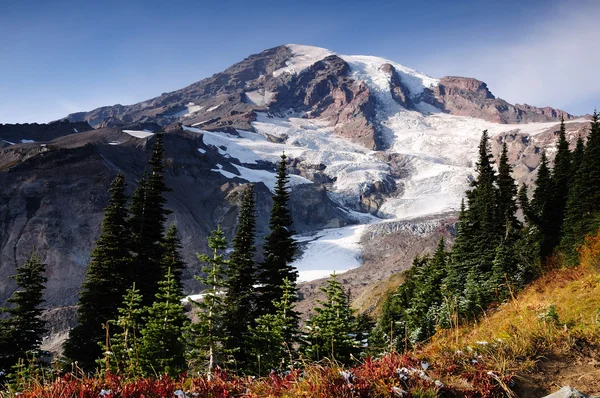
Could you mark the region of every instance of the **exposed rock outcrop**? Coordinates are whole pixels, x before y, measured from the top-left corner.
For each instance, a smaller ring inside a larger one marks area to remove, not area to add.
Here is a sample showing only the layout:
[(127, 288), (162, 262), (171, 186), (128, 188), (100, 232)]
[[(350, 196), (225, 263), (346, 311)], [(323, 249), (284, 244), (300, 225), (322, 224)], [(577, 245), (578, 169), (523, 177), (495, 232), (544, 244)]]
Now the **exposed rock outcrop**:
[(548, 107), (540, 108), (528, 105), (512, 105), (504, 100), (495, 97), (489, 90), (486, 84), (476, 79), (463, 77), (449, 76), (440, 79), (439, 84), (432, 89), (426, 89), (421, 99), (425, 102), (439, 108), (443, 111), (454, 115), (474, 117), (497, 123), (543, 122), (559, 120), (562, 115), (566, 120), (574, 119), (574, 116), (566, 112)]

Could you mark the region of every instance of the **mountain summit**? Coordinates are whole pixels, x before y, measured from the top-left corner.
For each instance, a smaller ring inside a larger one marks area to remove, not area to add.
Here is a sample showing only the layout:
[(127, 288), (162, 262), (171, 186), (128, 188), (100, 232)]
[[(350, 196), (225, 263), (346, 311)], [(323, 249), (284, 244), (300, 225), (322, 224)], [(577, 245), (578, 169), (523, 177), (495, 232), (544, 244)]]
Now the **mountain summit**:
[(268, 112), (278, 116), (291, 112), (309, 119), (317, 118), (328, 120), (338, 134), (373, 149), (385, 148), (384, 129), (380, 124), (382, 116), (400, 111), (416, 111), (424, 114), (443, 113), (478, 118), (498, 123), (540, 122), (558, 120), (562, 115), (567, 121), (574, 117), (563, 111), (550, 108), (538, 108), (527, 105), (512, 105), (494, 96), (483, 82), (471, 78), (453, 77), (433, 78), (404, 66), (379, 57), (342, 55), (323, 48), (291, 44), (275, 47), (251, 56), (223, 71), (180, 90), (163, 94), (155, 98), (132, 105), (116, 105), (68, 115), (70, 121), (85, 121), (96, 127), (106, 127), (153, 122), (163, 126), (176, 122), (212, 131), (233, 128), (252, 130), (252, 122), (256, 121), (256, 112)]

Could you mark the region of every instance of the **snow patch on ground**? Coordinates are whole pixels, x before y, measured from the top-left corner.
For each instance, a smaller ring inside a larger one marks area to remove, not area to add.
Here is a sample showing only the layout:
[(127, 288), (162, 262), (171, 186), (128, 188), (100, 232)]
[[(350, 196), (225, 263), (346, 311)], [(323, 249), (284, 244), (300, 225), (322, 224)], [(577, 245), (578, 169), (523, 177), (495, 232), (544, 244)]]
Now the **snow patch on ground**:
[(367, 227), (366, 225), (356, 225), (347, 227), (323, 230), (312, 235), (296, 236), (299, 243), (305, 246), (304, 251), (300, 257), (292, 264), (298, 269), (299, 275), (298, 282), (308, 281), (321, 278), (328, 277), (335, 271), (338, 274), (360, 266), (362, 262), (360, 242), (363, 233)]
[(253, 104), (259, 106), (265, 106), (269, 104), (273, 99), (275, 93), (267, 90), (257, 91), (251, 91), (245, 93), (248, 101)]
[[(233, 178), (235, 177), (243, 179), (249, 182), (259, 183), (260, 182), (264, 183), (270, 191), (274, 193), (277, 177), (274, 171), (252, 169), (237, 165), (231, 165), (236, 168), (239, 174), (233, 173), (223, 170), (222, 165), (218, 164), (218, 168), (211, 171), (222, 173), (221, 174), (228, 178)], [(301, 176), (291, 174), (288, 184), (289, 187), (302, 184), (312, 184), (313, 182)]]
[(298, 74), (315, 63), (325, 58), (330, 55), (335, 54), (332, 51), (322, 48), (311, 46), (293, 44), (289, 44), (285, 46), (290, 49), (293, 55), (290, 59), (286, 61), (286, 66), (277, 70), (273, 71), (273, 76), (278, 76), (283, 73)]
[(151, 131), (149, 130), (123, 130), (123, 132), (128, 134), (134, 137), (142, 139), (147, 138), (155, 134)]
[(203, 109), (203, 106), (197, 105), (193, 102), (189, 102), (189, 103), (185, 105), (185, 109), (175, 113), (171, 116), (178, 118), (191, 116), (193, 114), (198, 112)]

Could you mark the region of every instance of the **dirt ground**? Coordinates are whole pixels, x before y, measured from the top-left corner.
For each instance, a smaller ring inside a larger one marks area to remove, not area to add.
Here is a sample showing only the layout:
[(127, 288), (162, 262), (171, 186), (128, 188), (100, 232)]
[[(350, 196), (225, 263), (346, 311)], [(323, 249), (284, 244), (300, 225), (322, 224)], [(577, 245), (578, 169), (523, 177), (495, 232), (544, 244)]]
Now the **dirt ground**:
[(530, 374), (519, 375), (518, 379), (520, 388), (516, 391), (519, 397), (542, 397), (558, 390), (564, 386), (570, 386), (583, 393), (594, 396), (600, 396), (600, 352), (599, 347), (594, 348), (586, 347), (581, 349), (573, 350), (566, 356), (544, 358), (540, 360), (536, 371)]

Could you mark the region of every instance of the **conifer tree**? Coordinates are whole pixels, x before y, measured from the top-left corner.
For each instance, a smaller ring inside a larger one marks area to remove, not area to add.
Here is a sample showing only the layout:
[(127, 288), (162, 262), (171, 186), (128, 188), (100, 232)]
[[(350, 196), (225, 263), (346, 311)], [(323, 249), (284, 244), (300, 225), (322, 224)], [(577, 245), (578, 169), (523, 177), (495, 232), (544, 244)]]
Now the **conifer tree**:
[(572, 181), (574, 181), (582, 165), (584, 154), (585, 148), (585, 144), (583, 139), (580, 135), (577, 140), (576, 145), (571, 157), (571, 173)]
[(233, 239), (233, 251), (230, 256), (226, 273), (227, 279), (226, 285), (227, 289), (224, 299), (225, 312), (223, 330), (228, 337), (225, 346), (231, 352), (236, 363), (236, 368), (244, 368), (250, 354), (249, 337), (249, 329), (253, 324), (256, 311), (256, 294), (255, 290), (256, 278), (256, 267), (254, 262), (256, 225), (255, 214), (255, 198), (252, 184), (244, 192), (236, 233)]
[(446, 276), (442, 284), (443, 294), (447, 296), (456, 295), (462, 292), (468, 271), (471, 265), (470, 261), (472, 257), (474, 233), (472, 232), (473, 224), (471, 220), (471, 215), (466, 208), (464, 198), (461, 202), (461, 206), (458, 221), (456, 237), (450, 257)]
[(272, 313), (262, 315), (256, 319), (255, 324), (249, 328), (251, 345), (249, 363), (249, 368), (260, 375), (275, 369), (281, 370), (292, 367), (295, 356), (294, 345), (299, 342), (299, 334), (298, 317), (294, 308), (296, 299), (295, 285), (285, 278), (282, 297), (273, 304), (276, 310)]
[(175, 280), (181, 296), (183, 292), (182, 275), (186, 265), (181, 257), (180, 251), (182, 248), (178, 235), (178, 230), (175, 224), (172, 224), (167, 231), (162, 244), (163, 246), (163, 259), (162, 264), (163, 274), (166, 274), (169, 269)]
[(503, 230), (509, 227), (514, 230), (519, 230), (521, 226), (516, 216), (517, 206), (517, 187), (514, 179), (511, 174), (512, 172), (512, 167), (508, 161), (508, 151), (506, 142), (503, 143), (502, 152), (499, 161), (497, 182), (499, 195), (498, 201), (499, 211), (499, 215), (503, 223)]
[(195, 278), (208, 288), (199, 302), (191, 301), (196, 310), (198, 321), (191, 326), (189, 339), (192, 350), (187, 355), (194, 366), (205, 367), (209, 378), (212, 377), (212, 373), (218, 362), (225, 360), (224, 343), (227, 339), (223, 329), (223, 321), (225, 310), (223, 299), (223, 290), (226, 285), (224, 278), (224, 266), (229, 264), (225, 259), (224, 252), (227, 248), (226, 238), (219, 225), (208, 239), (208, 245), (213, 255), (197, 254), (199, 260), (205, 264), (202, 270), (206, 277), (195, 276)]
[(356, 319), (350, 306), (348, 296), (343, 287), (338, 281), (334, 272), (327, 281), (327, 286), (320, 289), (326, 294), (326, 300), (317, 300), (319, 306), (315, 308), (316, 314), (309, 320), (306, 353), (313, 359), (318, 361), (327, 358), (348, 364), (353, 356), (358, 353), (357, 348), (361, 346), (356, 339), (357, 331)]
[(472, 221), (474, 225), (475, 234), (477, 237), (476, 244), (475, 256), (481, 259), (493, 259), (495, 249), (498, 239), (504, 232), (503, 225), (504, 215), (499, 214), (498, 195), (498, 191), (495, 185), (497, 178), (492, 165), (492, 157), (489, 146), (489, 137), (486, 129), (483, 133), (479, 146), (479, 159), (476, 165), (476, 178), (471, 182), (472, 190), (467, 192), (468, 202), (468, 210), (472, 215)]
[(161, 263), (164, 257), (164, 247), (163, 242), (165, 231), (164, 223), (170, 211), (165, 208), (166, 200), (163, 193), (171, 191), (164, 184), (163, 148), (163, 133), (156, 133), (149, 164), (151, 168), (149, 175), (145, 173), (132, 197), (130, 209), (131, 216), (129, 221), (132, 235), (131, 244), (131, 250), (133, 254), (131, 269), (133, 280), (137, 282), (143, 298), (144, 306), (149, 306), (153, 301), (158, 288), (158, 283), (163, 277), (164, 270)]
[[(468, 206), (461, 205), (461, 211), (456, 239), (449, 266), (448, 275), (444, 281), (445, 295), (461, 295), (466, 287), (467, 278), (470, 273), (475, 278), (485, 279), (491, 272), (496, 247), (504, 231), (502, 229), (506, 219), (501, 213), (499, 203), (499, 191), (496, 185), (497, 177), (493, 168), (489, 145), (489, 137), (486, 129), (482, 134), (479, 146), (479, 157), (476, 167), (476, 178), (471, 182), (472, 189), (467, 192)], [(471, 285), (476, 286), (478, 281), (472, 281)]]
[(141, 331), (142, 343), (139, 351), (140, 363), (144, 372), (148, 375), (161, 374), (165, 373), (171, 376), (177, 376), (186, 369), (185, 353), (186, 349), (183, 332), (187, 325), (188, 320), (184, 312), (178, 285), (169, 270), (163, 280), (159, 282), (159, 290), (151, 307), (147, 309), (148, 315), (145, 320), (145, 325)]
[(45, 323), (41, 318), (44, 286), (47, 280), (44, 274), (47, 266), (40, 261), (38, 254), (32, 253), (23, 265), (17, 268), (16, 276), (11, 276), (19, 287), (7, 301), (11, 306), (2, 310), (9, 316), (0, 321), (0, 369), (6, 374), (17, 361), (32, 356), (36, 356), (42, 341), (42, 335), (46, 332)]
[(91, 259), (79, 298), (77, 316), (79, 324), (70, 331), (69, 337), (64, 346), (64, 355), (72, 362), (77, 362), (78, 366), (88, 372), (95, 368), (96, 361), (101, 355), (101, 347), (97, 344), (106, 335), (102, 327), (111, 319), (115, 319), (117, 315), (117, 310), (122, 302), (122, 298), (131, 282), (129, 268), (131, 264), (131, 259), (128, 245), (130, 234), (127, 224), (127, 215), (125, 190), (125, 180), (123, 174), (118, 174), (109, 190), (111, 196), (102, 221), (101, 234), (91, 254)]
[(524, 182), (519, 189), (518, 194), (518, 199), (519, 205), (523, 213), (525, 220), (530, 227), (536, 219), (533, 209), (529, 200), (527, 186)]
[(273, 303), (278, 301), (283, 293), (283, 280), (288, 279), (294, 286), (298, 275), (297, 270), (291, 265), (297, 250), (297, 245), (294, 239), (293, 221), (288, 207), (289, 193), (286, 186), (289, 180), (286, 170), (286, 161), (287, 157), (283, 154), (279, 163), (273, 205), (269, 222), (270, 233), (265, 239), (265, 243), (263, 247), (264, 255), (264, 260), (259, 271), (258, 278), (260, 289), (258, 308), (265, 313), (274, 312)]
[(105, 340), (100, 342), (105, 353), (105, 357), (97, 360), (99, 366), (109, 370), (114, 374), (123, 374), (129, 377), (134, 377), (142, 375), (141, 368), (139, 361), (139, 350), (141, 347), (141, 338), (140, 331), (142, 324), (141, 318), (143, 311), (141, 307), (142, 298), (134, 282), (132, 286), (127, 292), (123, 299), (122, 305), (118, 310), (119, 315), (117, 319), (109, 321), (109, 326), (110, 340), (107, 347)]
[(552, 197), (553, 183), (551, 173), (545, 152), (542, 152), (540, 163), (538, 167), (538, 172), (535, 183), (536, 187), (534, 193), (531, 203), (532, 213), (534, 217), (532, 221), (534, 222), (540, 231), (542, 240), (541, 245), (541, 255), (543, 257), (551, 253), (552, 247), (552, 243), (546, 239), (549, 225), (552, 221)]
[(552, 186), (551, 188), (552, 194), (549, 199), (550, 205), (549, 213), (544, 232), (546, 236), (544, 240), (545, 249), (549, 255), (560, 241), (560, 234), (565, 216), (565, 212), (572, 175), (571, 155), (568, 142), (566, 138), (566, 133), (564, 120), (561, 116), (561, 123), (559, 133), (558, 131), (559, 138), (556, 145), (556, 154), (554, 162), (554, 167), (552, 171)]
[(569, 192), (565, 222), (563, 229), (564, 233), (562, 244), (563, 248), (568, 254), (568, 262), (574, 265), (577, 261), (577, 255), (576, 246), (582, 242), (585, 235), (595, 230), (600, 224), (600, 219), (597, 214), (600, 210), (600, 125), (599, 114), (595, 110), (590, 125), (590, 132), (588, 136), (581, 165)]

